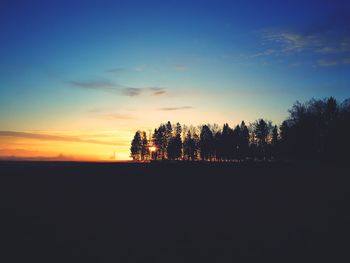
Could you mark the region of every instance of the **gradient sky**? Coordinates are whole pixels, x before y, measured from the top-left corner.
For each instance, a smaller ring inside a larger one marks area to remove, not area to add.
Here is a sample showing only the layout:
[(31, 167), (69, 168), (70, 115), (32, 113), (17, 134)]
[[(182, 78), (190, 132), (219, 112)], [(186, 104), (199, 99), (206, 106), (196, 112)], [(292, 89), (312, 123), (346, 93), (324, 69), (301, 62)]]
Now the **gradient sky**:
[(226, 122), (233, 126), (243, 120), (248, 123), (262, 117), (279, 124), (288, 114), (287, 110), (297, 100), (304, 101), (313, 97), (318, 98), (333, 96), (340, 101), (350, 96), (350, 1), (217, 1), (24, 1), (2, 0), (0, 4), (0, 156), (72, 158), (76, 159), (107, 160), (115, 156), (121, 160), (129, 158), (129, 143), (136, 129), (149, 130), (168, 120), (187, 124), (216, 123), (221, 125)]

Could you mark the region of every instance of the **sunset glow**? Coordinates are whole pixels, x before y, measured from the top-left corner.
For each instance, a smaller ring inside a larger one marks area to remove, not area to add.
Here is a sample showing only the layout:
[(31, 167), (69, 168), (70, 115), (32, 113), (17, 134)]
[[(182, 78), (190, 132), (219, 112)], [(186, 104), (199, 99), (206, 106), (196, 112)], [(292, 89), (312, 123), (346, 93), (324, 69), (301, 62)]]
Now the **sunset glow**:
[(259, 118), (267, 118), (278, 125), (288, 114), (287, 109), (297, 100), (305, 100), (316, 95), (320, 98), (331, 96), (341, 100), (349, 96), (350, 43), (348, 7), (322, 2), (292, 4), (274, 0), (273, 14), (269, 4), (253, 1), (246, 3), (242, 1), (222, 1), (200, 2), (177, 1), (170, 4), (165, 1), (109, 1), (97, 5), (90, 1), (74, 1), (68, 5), (58, 2), (5, 1), (0, 7), (1, 26), (0, 53), (0, 158), (6, 159), (103, 160), (130, 160), (130, 143), (136, 130), (151, 131), (161, 123), (168, 121), (194, 126), (205, 123), (229, 123), (232, 127), (244, 120), (247, 124)]
[(151, 152), (155, 152), (156, 151), (156, 147), (152, 146), (153, 147), (149, 147), (149, 151)]

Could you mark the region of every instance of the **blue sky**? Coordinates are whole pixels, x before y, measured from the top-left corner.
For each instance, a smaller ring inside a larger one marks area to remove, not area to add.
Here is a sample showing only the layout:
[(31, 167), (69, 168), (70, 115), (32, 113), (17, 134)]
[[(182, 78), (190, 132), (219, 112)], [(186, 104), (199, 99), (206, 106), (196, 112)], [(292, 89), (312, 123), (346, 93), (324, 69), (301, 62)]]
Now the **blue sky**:
[(350, 63), (350, 4), (345, 1), (8, 1), (0, 2), (0, 129), (15, 131), (37, 131), (58, 132), (127, 130), (131, 131), (137, 127), (148, 128), (168, 120), (197, 124), (205, 122), (229, 123), (233, 125), (244, 119), (248, 123), (262, 116), (279, 124), (287, 115), (288, 108), (297, 100), (304, 101), (312, 97), (321, 98), (333, 95), (340, 101), (349, 97)]

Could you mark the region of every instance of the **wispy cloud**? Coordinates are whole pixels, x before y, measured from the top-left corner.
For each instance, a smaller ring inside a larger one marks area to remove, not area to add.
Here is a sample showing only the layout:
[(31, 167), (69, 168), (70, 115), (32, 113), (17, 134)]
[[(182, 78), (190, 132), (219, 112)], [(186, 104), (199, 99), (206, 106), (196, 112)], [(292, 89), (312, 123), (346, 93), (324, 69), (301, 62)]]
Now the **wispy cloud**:
[(339, 64), (339, 61), (337, 60), (324, 59), (320, 59), (319, 61), (318, 59), (318, 65), (324, 67), (335, 66)]
[(108, 70), (105, 72), (111, 73), (117, 75), (118, 75), (126, 71), (126, 69), (124, 68), (113, 68)]
[(131, 97), (136, 97), (142, 95), (147, 95), (156, 96), (163, 95), (167, 93), (166, 88), (160, 87), (152, 87), (138, 88), (121, 85), (113, 82), (107, 81), (75, 81), (73, 80), (68, 82), (71, 85), (78, 88), (88, 90), (94, 90), (106, 92), (118, 95), (123, 95)]
[(284, 53), (301, 52), (306, 50), (310, 50), (315, 51), (325, 46), (324, 40), (320, 36), (314, 35), (307, 35), (296, 32), (290, 31), (284, 31), (264, 30), (263, 33), (263, 40), (265, 44), (268, 43), (276, 45), (274, 49), (269, 49), (260, 53), (263, 55), (268, 55), (277, 53), (281, 54)]
[[(267, 49), (248, 56), (251, 58), (266, 56), (278, 56), (291, 55), (299, 53), (303, 53), (313, 55), (307, 58), (313, 60), (311, 64), (315, 65), (315, 61), (317, 66), (333, 66), (347, 64), (346, 61), (350, 54), (350, 30), (345, 30), (341, 27), (336, 29), (332, 27), (323, 27), (322, 29), (304, 30), (295, 31), (289, 30), (275, 30), (271, 29), (262, 31), (262, 46)], [(319, 56), (325, 56), (323, 58)]]
[(146, 94), (153, 96), (158, 96), (166, 94), (167, 92), (166, 88), (158, 87), (147, 87), (145, 88), (126, 88), (122, 89), (123, 94), (131, 97), (138, 96)]
[(146, 88), (150, 91), (151, 91), (151, 95), (155, 96), (159, 96), (163, 95), (167, 93), (166, 89), (161, 87), (150, 87)]
[(281, 53), (287, 53), (308, 51), (326, 54), (346, 53), (350, 51), (350, 17), (346, 8), (341, 8), (340, 5), (338, 9), (319, 19), (319, 21), (315, 21), (312, 23), (304, 25), (303, 27), (296, 30), (277, 30), (273, 29), (263, 30), (262, 33), (264, 43), (275, 44), (275, 49)]
[(78, 88), (88, 90), (97, 90), (112, 93), (116, 94), (120, 93), (120, 89), (123, 88), (128, 88), (121, 85), (116, 84), (109, 81), (77, 81), (73, 80), (68, 82), (71, 85)]
[(108, 81), (77, 81), (71, 80), (73, 81), (69, 81), (69, 83), (77, 87), (88, 89), (92, 89), (109, 88), (116, 87), (116, 84), (112, 83)]
[(123, 87), (122, 92), (124, 95), (132, 97), (141, 95), (141, 94), (143, 90), (140, 88), (135, 88), (127, 87), (129, 88), (124, 88)]
[(98, 144), (107, 145), (116, 145), (116, 143), (96, 140), (90, 139), (82, 139), (78, 137), (74, 136), (53, 135), (51, 134), (34, 133), (26, 132), (6, 131), (0, 131), (0, 137), (14, 137), (31, 139), (53, 141), (77, 142), (86, 143)]
[[(350, 54), (350, 17), (348, 13), (348, 9), (340, 5), (337, 10), (331, 11), (325, 16), (321, 17), (319, 21), (315, 21), (297, 29), (267, 29), (260, 31), (262, 40), (262, 47), (265, 47), (265, 50), (260, 51), (250, 56), (251, 57), (268, 56), (276, 56), (289, 55), (297, 53), (307, 52), (313, 55), (313, 58), (319, 66), (331, 66), (343, 64), (347, 64), (346, 59)], [(325, 58), (320, 57), (321, 55), (326, 56)]]
[(194, 109), (194, 107), (190, 106), (182, 106), (180, 107), (168, 107), (158, 108), (159, 111), (170, 111), (185, 110)]
[(250, 56), (251, 58), (263, 56), (266, 56), (274, 54), (278, 52), (276, 49), (268, 49), (264, 51), (263, 51), (253, 54)]
[(350, 41), (343, 41), (343, 42), (336, 46), (326, 46), (326, 45), (320, 48), (315, 50), (316, 52), (324, 54), (332, 54), (343, 53), (350, 52)]
[(166, 94), (166, 91), (165, 90), (162, 90), (158, 91), (153, 92), (152, 96), (153, 95), (154, 96), (160, 96)]
[(339, 65), (345, 65), (350, 64), (350, 58), (346, 58), (342, 59), (322, 59), (318, 60), (318, 65), (323, 67), (327, 67)]

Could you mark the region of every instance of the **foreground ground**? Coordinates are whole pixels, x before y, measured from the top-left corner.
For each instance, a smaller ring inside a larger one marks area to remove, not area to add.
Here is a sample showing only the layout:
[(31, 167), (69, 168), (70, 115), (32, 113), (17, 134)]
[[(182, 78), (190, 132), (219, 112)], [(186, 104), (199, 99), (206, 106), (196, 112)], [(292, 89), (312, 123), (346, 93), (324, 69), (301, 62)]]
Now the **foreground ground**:
[(242, 164), (176, 163), (128, 164), (74, 163), (2, 162), (0, 166), (0, 200), (1, 216), (0, 220), (1, 258), (1, 262), (36, 262), (40, 261), (51, 262), (83, 261), (96, 262), (232, 262), (237, 259), (241, 262), (246, 260), (279, 259), (284, 262), (310, 261), (325, 260), (331, 262), (349, 262), (349, 227), (350, 175), (342, 166), (336, 165), (261, 163)]

